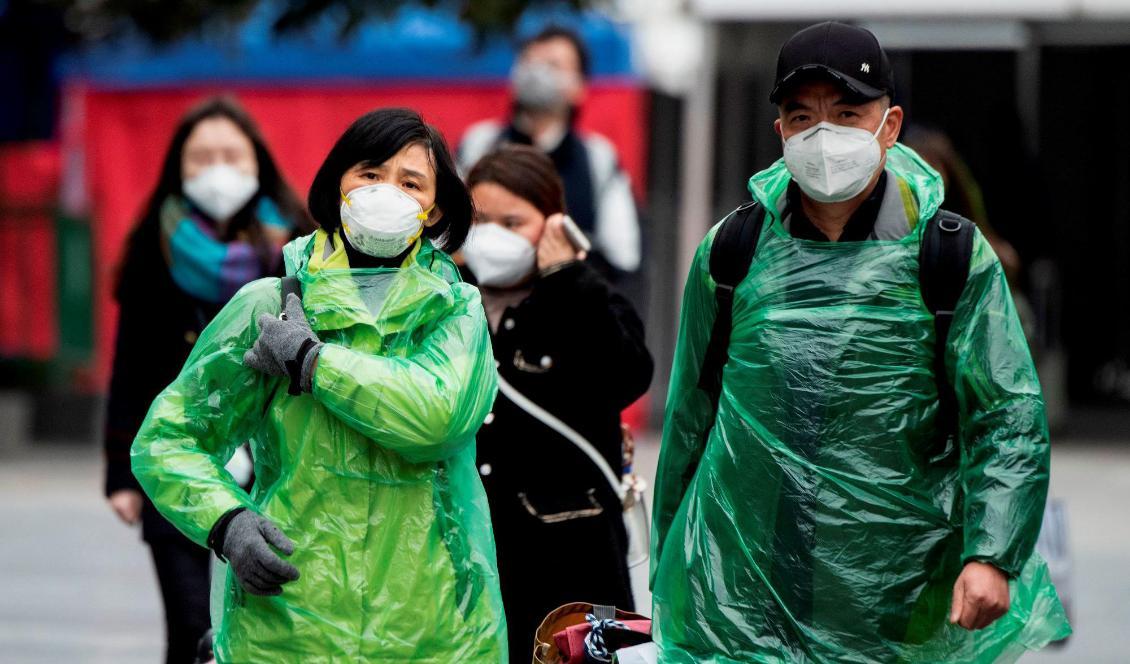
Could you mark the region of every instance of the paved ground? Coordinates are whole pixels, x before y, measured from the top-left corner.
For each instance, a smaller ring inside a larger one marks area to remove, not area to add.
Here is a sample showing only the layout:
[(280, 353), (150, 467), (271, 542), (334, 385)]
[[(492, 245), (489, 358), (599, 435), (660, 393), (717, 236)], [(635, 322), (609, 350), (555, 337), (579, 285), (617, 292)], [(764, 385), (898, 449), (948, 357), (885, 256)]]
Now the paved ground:
[(54, 447), (15, 457), (0, 458), (0, 630), (0, 661), (23, 664), (74, 663), (154, 664), (163, 660), (163, 623), (158, 592), (147, 548), (142, 545), (137, 531), (120, 524), (101, 498), (100, 455), (91, 447)]
[[(162, 642), (161, 609), (149, 558), (135, 531), (118, 523), (100, 498), (100, 456), (92, 447), (51, 447), (0, 458), (0, 661), (23, 664), (74, 663), (152, 664), (161, 660)], [(1065, 648), (1026, 657), (1025, 662), (1082, 662), (1099, 664), (1130, 661), (1130, 460), (1130, 439), (1122, 446), (1087, 444), (1078, 440), (1059, 445), (1054, 455), (1052, 493), (1067, 500), (1076, 560), (1074, 598), (1076, 634)], [(645, 474), (653, 473), (657, 449), (654, 441), (642, 441), (638, 468)]]

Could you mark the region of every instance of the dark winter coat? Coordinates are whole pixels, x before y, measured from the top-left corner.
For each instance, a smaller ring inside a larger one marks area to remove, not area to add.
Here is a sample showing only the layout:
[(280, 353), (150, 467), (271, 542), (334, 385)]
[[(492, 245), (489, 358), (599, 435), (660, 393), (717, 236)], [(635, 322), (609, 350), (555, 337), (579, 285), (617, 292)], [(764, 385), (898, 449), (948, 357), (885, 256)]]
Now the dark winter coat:
[[(104, 429), (106, 468), (104, 490), (107, 497), (120, 489), (131, 489), (143, 493), (142, 536), (148, 542), (160, 537), (183, 538), (181, 534), (159, 514), (132, 474), (130, 459), (131, 446), (145, 416), (157, 395), (177, 377), (201, 332), (224, 305), (203, 301), (188, 294), (174, 282), (162, 252), (158, 223), (142, 223), (127, 242), (115, 294), (119, 307), (117, 333)], [(281, 259), (277, 271), (281, 275)]]
[[(626, 560), (626, 539), (620, 502), (597, 467), (575, 445), (516, 406), (500, 390), (493, 411), (478, 434), (478, 465), (490, 504), (497, 549), (500, 578), (511, 643), (511, 661), (529, 660), (534, 630), (549, 611), (570, 600), (633, 607)], [(622, 467), (620, 412), (647, 391), (654, 365), (646, 347), (642, 322), (626, 299), (612, 291), (593, 268), (579, 261), (536, 281), (528, 298), (505, 311), (491, 340), (501, 376), (518, 391), (578, 432), (597, 448), (615, 471)]]
[[(219, 309), (219, 305), (203, 302), (188, 295), (175, 284), (161, 252), (157, 224), (147, 224), (140, 227), (127, 247), (116, 294), (119, 305), (119, 317), (104, 432), (106, 463), (105, 492), (107, 496), (121, 488), (142, 491), (130, 468), (130, 448), (145, 415), (155, 397), (176, 378), (199, 334)], [(161, 517), (143, 492), (142, 531), (145, 540), (180, 535), (177, 531)]]

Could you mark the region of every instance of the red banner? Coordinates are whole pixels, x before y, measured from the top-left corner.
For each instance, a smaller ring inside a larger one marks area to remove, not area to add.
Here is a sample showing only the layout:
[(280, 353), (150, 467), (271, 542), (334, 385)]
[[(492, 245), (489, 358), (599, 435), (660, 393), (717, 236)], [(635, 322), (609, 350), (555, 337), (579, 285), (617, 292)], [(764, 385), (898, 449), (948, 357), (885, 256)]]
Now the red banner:
[(0, 256), (4, 256), (0, 263), (0, 357), (40, 360), (50, 359), (55, 353), (58, 345), (56, 282), (57, 275), (56, 242), (54, 219), (60, 168), (59, 150), (55, 144), (46, 142), (11, 143), (0, 147)]

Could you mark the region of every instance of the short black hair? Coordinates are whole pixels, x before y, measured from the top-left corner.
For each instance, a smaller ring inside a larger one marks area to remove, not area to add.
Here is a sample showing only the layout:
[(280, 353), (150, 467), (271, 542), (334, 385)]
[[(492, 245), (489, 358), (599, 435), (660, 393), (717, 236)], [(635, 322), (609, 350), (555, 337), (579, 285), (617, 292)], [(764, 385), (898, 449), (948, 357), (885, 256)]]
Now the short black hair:
[(530, 37), (522, 41), (519, 48), (519, 55), (523, 54), (531, 45), (543, 43), (555, 39), (565, 39), (571, 44), (577, 55), (582, 76), (587, 80), (591, 74), (591, 57), (588, 49), (583, 40), (577, 32), (569, 28), (558, 25), (549, 25)]
[(445, 252), (454, 253), (464, 244), (473, 218), (473, 205), (467, 188), (459, 176), (448, 146), (438, 130), (425, 122), (416, 111), (405, 108), (385, 108), (366, 113), (353, 122), (335, 144), (316, 173), (308, 195), (308, 207), (315, 221), (328, 233), (340, 227), (341, 178), (351, 167), (363, 162), (381, 164), (408, 145), (418, 144), (428, 149), (436, 175), (436, 206), (442, 213), (440, 221), (424, 230), (424, 236), (430, 238)]

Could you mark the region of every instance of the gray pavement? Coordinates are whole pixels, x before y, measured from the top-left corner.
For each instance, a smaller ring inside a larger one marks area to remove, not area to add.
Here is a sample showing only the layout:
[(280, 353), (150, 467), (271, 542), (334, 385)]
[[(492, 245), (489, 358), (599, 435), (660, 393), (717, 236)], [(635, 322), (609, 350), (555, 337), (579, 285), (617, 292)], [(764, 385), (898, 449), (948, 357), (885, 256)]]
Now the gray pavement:
[(1043, 651), (1029, 656), (1024, 661), (1033, 663), (1072, 662), (1100, 664), (1130, 662), (1130, 491), (1130, 433), (1124, 443), (1094, 445), (1078, 444), (1053, 446), (1053, 454), (1050, 496), (1066, 501), (1073, 558), (1073, 569), (1070, 605), (1074, 634), (1064, 646)]
[[(136, 531), (117, 522), (100, 495), (101, 460), (96, 448), (81, 446), (53, 446), (0, 456), (0, 661), (25, 664), (76, 663), (152, 664), (162, 660), (163, 626), (160, 602), (148, 553)], [(1080, 662), (1097, 663), (1130, 662), (1130, 460), (1130, 439), (1122, 446), (1073, 442), (1057, 445), (1053, 455), (1052, 494), (1067, 500), (1075, 562), (1072, 602), (1076, 634), (1064, 648), (1027, 656), (1026, 662)], [(639, 445), (638, 471), (652, 477), (658, 452), (655, 438), (645, 438)]]
[(102, 497), (100, 452), (91, 447), (51, 447), (0, 458), (0, 661), (24, 664), (72, 663), (154, 664), (163, 660), (163, 615), (151, 561), (137, 531), (117, 521)]

